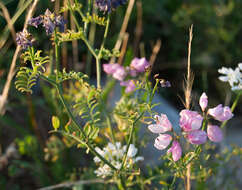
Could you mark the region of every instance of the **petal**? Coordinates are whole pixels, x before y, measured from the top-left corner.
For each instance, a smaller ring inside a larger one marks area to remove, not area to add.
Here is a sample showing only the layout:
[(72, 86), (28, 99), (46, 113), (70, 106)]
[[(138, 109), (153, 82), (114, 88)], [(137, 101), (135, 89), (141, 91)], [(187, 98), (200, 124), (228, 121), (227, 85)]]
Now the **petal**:
[(160, 134), (155, 140), (154, 146), (158, 149), (161, 150), (165, 149), (170, 143), (172, 139), (171, 135), (165, 134)]
[(218, 126), (214, 125), (208, 125), (207, 130), (208, 137), (211, 141), (215, 142), (219, 142), (222, 141), (223, 137), (223, 135), (222, 131)]

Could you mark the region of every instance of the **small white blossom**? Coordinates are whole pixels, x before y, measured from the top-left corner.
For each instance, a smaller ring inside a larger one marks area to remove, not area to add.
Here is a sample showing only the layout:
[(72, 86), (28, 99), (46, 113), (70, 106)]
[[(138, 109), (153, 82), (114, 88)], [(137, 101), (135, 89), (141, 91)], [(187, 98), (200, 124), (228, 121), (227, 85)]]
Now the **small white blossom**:
[[(120, 142), (118, 142), (114, 144), (110, 143), (108, 143), (108, 145), (101, 150), (100, 148), (96, 147), (95, 150), (101, 155), (115, 167), (115, 168), (120, 169), (122, 165), (122, 161), (126, 151), (127, 147), (126, 145), (122, 146)], [(124, 162), (124, 167), (128, 169), (132, 167), (133, 164), (139, 161), (143, 161), (145, 159), (141, 156), (135, 157), (138, 151), (138, 149), (132, 144), (130, 144), (129, 149), (127, 155), (127, 159), (125, 163)], [(98, 169), (93, 172), (98, 176), (104, 178), (112, 175), (112, 169), (106, 164), (102, 163), (100, 159), (96, 156), (95, 158), (94, 156), (94, 162), (99, 165)]]
[(238, 64), (238, 67), (234, 70), (231, 68), (222, 67), (222, 68), (217, 71), (222, 74), (224, 75), (222, 76), (220, 76), (219, 79), (224, 82), (229, 82), (230, 86), (231, 86), (231, 90), (241, 90), (242, 88), (242, 74), (240, 70), (242, 70), (242, 63)]

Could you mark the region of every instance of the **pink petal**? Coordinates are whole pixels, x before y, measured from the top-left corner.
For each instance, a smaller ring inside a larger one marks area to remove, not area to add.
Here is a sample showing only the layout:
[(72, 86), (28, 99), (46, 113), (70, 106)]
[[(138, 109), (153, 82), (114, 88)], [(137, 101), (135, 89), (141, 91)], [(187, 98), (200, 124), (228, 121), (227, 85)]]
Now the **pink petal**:
[(163, 149), (167, 148), (167, 147), (170, 143), (172, 139), (172, 136), (167, 134), (160, 134), (155, 140), (154, 146), (156, 146), (154, 147), (160, 150), (164, 150)]
[(219, 142), (222, 141), (223, 137), (223, 135), (222, 131), (218, 126), (214, 125), (208, 125), (207, 130), (208, 137), (211, 141), (215, 142)]

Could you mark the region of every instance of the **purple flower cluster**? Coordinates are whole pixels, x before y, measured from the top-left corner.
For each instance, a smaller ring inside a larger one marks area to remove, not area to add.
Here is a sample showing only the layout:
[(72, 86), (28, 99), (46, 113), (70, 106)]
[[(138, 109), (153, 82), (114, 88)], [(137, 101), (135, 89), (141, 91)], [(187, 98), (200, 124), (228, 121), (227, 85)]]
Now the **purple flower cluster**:
[(32, 47), (34, 39), (33, 39), (31, 35), (27, 30), (23, 30), (22, 32), (18, 32), (16, 35), (16, 41), (18, 45), (22, 47), (22, 49), (27, 49), (28, 47)]
[[(189, 143), (198, 145), (203, 144), (207, 141), (207, 137), (214, 142), (220, 142), (223, 138), (223, 134), (221, 130), (217, 125), (213, 125), (209, 124), (207, 126), (207, 133), (202, 129), (201, 129), (204, 119), (198, 112), (185, 109), (180, 112), (180, 119), (179, 124), (183, 132), (184, 136)], [(159, 135), (155, 140), (154, 146), (158, 149), (162, 150), (168, 147), (172, 140), (172, 136), (169, 134), (162, 134), (172, 130), (172, 126), (170, 122), (165, 114), (161, 114), (161, 116), (155, 116), (156, 124), (152, 124), (147, 127), (153, 133), (158, 133)], [(221, 104), (213, 108), (209, 109), (205, 113), (208, 103), (208, 98), (204, 92), (200, 98), (199, 102), (201, 109), (206, 117), (208, 115), (212, 116), (216, 120), (221, 121), (225, 121), (231, 119), (233, 115), (229, 107), (225, 106), (224, 108)], [(174, 161), (179, 160), (182, 154), (182, 150), (180, 145), (178, 141), (174, 140), (171, 146), (167, 153), (172, 153), (172, 157)]]
[(138, 74), (143, 73), (144, 73), (146, 69), (150, 66), (149, 62), (144, 58), (134, 58), (131, 62), (130, 66), (125, 68), (125, 67), (116, 63), (114, 64), (103, 64), (103, 69), (107, 74), (112, 75), (112, 77), (120, 81), (120, 85), (126, 87), (125, 92), (128, 93), (129, 93), (135, 90), (136, 86), (135, 85), (135, 81), (130, 79), (125, 80), (128, 76), (132, 77), (136, 77)]
[(59, 15), (57, 16), (53, 13), (51, 13), (48, 9), (44, 12), (46, 13), (43, 15), (37, 16), (39, 17), (31, 18), (28, 22), (28, 24), (33, 26), (37, 28), (40, 24), (43, 24), (44, 29), (45, 28), (47, 35), (51, 35), (58, 26), (60, 32), (64, 32), (64, 26), (66, 23), (66, 22), (63, 17)]
[(117, 8), (118, 6), (123, 5), (128, 1), (126, 0), (95, 0), (95, 4), (98, 9), (105, 12), (109, 12), (109, 13), (113, 10)]

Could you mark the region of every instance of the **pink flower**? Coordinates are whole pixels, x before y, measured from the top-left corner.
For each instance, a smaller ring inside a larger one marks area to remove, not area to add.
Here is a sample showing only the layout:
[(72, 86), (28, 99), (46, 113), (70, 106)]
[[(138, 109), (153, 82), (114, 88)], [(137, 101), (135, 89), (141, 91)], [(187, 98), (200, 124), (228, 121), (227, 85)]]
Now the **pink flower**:
[(108, 74), (112, 74), (113, 78), (117, 79), (118, 80), (123, 81), (127, 74), (123, 66), (120, 65), (116, 63), (114, 64), (103, 64), (103, 68), (106, 73)]
[(196, 144), (199, 145), (205, 143), (207, 139), (207, 135), (206, 132), (205, 132), (201, 130), (194, 130), (196, 131), (192, 131), (188, 133), (186, 137), (188, 141), (192, 144)]
[(234, 116), (233, 115), (229, 107), (227, 106), (223, 107), (222, 104), (220, 104), (214, 108), (212, 108), (208, 110), (208, 114), (214, 117), (214, 119), (215, 119), (222, 122), (230, 119)]
[(112, 77), (120, 81), (123, 81), (127, 74), (123, 66), (120, 65), (113, 74), (112, 76), (114, 76)]
[(155, 140), (154, 146), (156, 146), (154, 147), (160, 150), (164, 150), (163, 149), (167, 148), (167, 147), (170, 143), (172, 139), (172, 136), (168, 134), (160, 134)]
[(174, 161), (175, 162), (179, 160), (181, 158), (182, 154), (182, 150), (180, 145), (178, 141), (174, 140), (170, 149), (168, 149), (167, 153), (171, 153), (170, 152), (172, 153), (172, 157)]
[(148, 68), (150, 64), (149, 63), (145, 58), (134, 58), (131, 63), (130, 66), (131, 67), (130, 74), (131, 76), (135, 76), (138, 74), (136, 73), (143, 72), (144, 72), (146, 68)]
[(148, 126), (148, 129), (153, 133), (163, 133), (169, 131), (173, 130), (172, 129), (172, 125), (165, 114), (161, 114), (161, 116), (155, 115), (156, 124), (152, 124)]
[(200, 98), (199, 103), (202, 110), (203, 112), (206, 108), (208, 103), (208, 98), (206, 94), (207, 93), (203, 93)]
[(211, 141), (215, 142), (219, 142), (222, 141), (223, 137), (223, 135), (222, 131), (218, 126), (214, 125), (208, 125), (207, 130), (208, 137)]
[(119, 69), (120, 65), (116, 63), (117, 64), (103, 64), (103, 70), (108, 74), (113, 74), (115, 71), (116, 73), (116, 71), (118, 67)]
[(129, 81), (124, 81), (120, 82), (121, 87), (122, 86), (126, 86), (125, 93), (129, 93), (135, 90), (136, 86), (135, 87), (135, 82), (132, 80), (127, 80)]
[(203, 117), (201, 115), (194, 111), (186, 110), (182, 110), (180, 113), (181, 118), (180, 119), (180, 123), (179, 121), (180, 126), (183, 130), (183, 131), (187, 132), (195, 130), (197, 130), (201, 127), (203, 119)]

